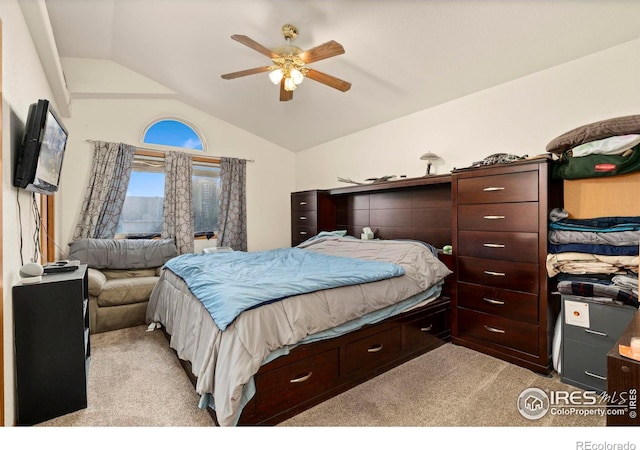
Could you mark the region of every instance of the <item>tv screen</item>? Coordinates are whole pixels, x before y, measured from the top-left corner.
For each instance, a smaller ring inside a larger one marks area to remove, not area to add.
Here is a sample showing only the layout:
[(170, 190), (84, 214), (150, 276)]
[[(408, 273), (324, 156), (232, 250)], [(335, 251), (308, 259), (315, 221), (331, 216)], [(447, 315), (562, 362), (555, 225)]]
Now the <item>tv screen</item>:
[(21, 147), (17, 160), (14, 179), (14, 186), (47, 195), (54, 193), (58, 190), (63, 159), (68, 136), (68, 132), (47, 100), (40, 100), (30, 106), (27, 122)]

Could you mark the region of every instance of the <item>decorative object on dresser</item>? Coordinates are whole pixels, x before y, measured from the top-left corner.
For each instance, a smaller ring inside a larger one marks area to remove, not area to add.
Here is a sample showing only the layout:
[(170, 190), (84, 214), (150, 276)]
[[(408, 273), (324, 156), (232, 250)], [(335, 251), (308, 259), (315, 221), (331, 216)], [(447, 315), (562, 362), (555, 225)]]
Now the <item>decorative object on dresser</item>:
[(562, 295), (562, 314), (558, 320), (562, 320), (562, 368), (561, 377), (562, 381), (585, 390), (592, 390), (600, 393), (606, 390), (607, 370), (607, 352), (611, 349), (637, 312), (637, 308), (627, 305), (620, 305), (610, 301), (606, 302), (593, 297)]
[(547, 277), (545, 266), (547, 251), (547, 219), (550, 209), (562, 205), (562, 183), (551, 179), (551, 164), (546, 158), (497, 164), (491, 166), (455, 170), (452, 175), (454, 273), (458, 276), (452, 300), (452, 341), (544, 374), (551, 371), (551, 349), (554, 320), (559, 310), (559, 303), (551, 298), (552, 287)]
[[(629, 346), (633, 337), (640, 337), (640, 312), (636, 312), (632, 319), (616, 343), (607, 354), (607, 392), (610, 396), (608, 398), (608, 409), (617, 411), (610, 411), (607, 415), (607, 426), (630, 425), (640, 426), (640, 417), (638, 413), (640, 409), (639, 399), (640, 381), (640, 361), (622, 356), (619, 351), (620, 346)], [(624, 414), (619, 413), (620, 409), (624, 409)], [(615, 398), (612, 393), (616, 393)]]
[(427, 167), (425, 176), (431, 176), (431, 168), (434, 160), (435, 161), (441, 159), (439, 156), (431, 152), (428, 152), (423, 154), (419, 159), (427, 161)]
[(291, 194), (291, 220), (292, 246), (295, 246), (322, 231), (329, 231), (335, 229), (335, 207), (333, 203), (333, 199), (329, 196), (327, 191), (319, 190), (309, 190), (305, 191), (295, 192)]
[(29, 284), (20, 284), (13, 287), (14, 330), (15, 341), (17, 425), (32, 425), (87, 407), (87, 384), (90, 356), (89, 308), (87, 266), (81, 264), (76, 271), (43, 275), (41, 283)]

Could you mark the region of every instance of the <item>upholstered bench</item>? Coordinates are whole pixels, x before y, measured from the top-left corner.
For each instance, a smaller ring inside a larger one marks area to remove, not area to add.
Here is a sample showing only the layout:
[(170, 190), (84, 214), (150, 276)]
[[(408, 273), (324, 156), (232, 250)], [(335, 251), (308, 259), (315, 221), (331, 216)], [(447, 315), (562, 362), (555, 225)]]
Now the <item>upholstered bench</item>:
[(169, 239), (152, 240), (142, 239), (82, 239), (69, 244), (69, 257), (88, 265), (90, 330), (92, 334), (145, 324), (145, 314), (150, 295), (158, 280), (165, 262), (177, 255), (177, 250), (173, 240)]

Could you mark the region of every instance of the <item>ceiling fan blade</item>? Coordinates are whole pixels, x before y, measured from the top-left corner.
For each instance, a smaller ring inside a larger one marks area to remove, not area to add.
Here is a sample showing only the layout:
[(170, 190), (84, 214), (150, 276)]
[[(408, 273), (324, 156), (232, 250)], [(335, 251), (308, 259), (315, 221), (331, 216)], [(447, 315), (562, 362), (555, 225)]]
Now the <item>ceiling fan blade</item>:
[(249, 75), (265, 72), (270, 70), (270, 66), (264, 66), (266, 67), (261, 67), (250, 69), (240, 71), (221, 75), (222, 79), (233, 79)]
[(292, 100), (293, 96), (293, 91), (289, 91), (285, 90), (284, 85), (284, 78), (280, 83), (280, 101), (287, 101)]
[(344, 92), (350, 89), (351, 83), (345, 81), (337, 78), (333, 76), (323, 73), (313, 69), (309, 69), (307, 73), (306, 72), (306, 77), (341, 91)]
[(278, 57), (278, 55), (270, 49), (267, 48), (250, 38), (246, 36), (242, 35), (232, 35), (231, 38), (259, 52), (272, 59)]
[(335, 41), (332, 40), (308, 50), (303, 52), (299, 55), (302, 60), (307, 64), (324, 59), (345, 53), (343, 46)]

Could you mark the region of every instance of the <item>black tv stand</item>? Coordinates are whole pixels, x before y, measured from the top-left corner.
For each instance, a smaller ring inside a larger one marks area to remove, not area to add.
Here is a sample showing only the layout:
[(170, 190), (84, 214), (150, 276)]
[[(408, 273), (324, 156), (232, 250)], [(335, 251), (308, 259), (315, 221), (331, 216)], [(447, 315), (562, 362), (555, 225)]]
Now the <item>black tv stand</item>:
[(87, 381), (90, 357), (88, 283), (87, 265), (81, 264), (73, 272), (53, 273), (43, 276), (41, 282), (30, 284), (19, 284), (13, 287), (14, 328), (17, 396), (17, 425), (32, 425), (87, 407)]

